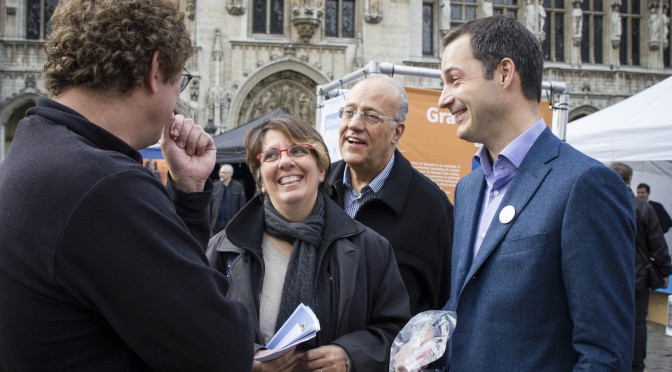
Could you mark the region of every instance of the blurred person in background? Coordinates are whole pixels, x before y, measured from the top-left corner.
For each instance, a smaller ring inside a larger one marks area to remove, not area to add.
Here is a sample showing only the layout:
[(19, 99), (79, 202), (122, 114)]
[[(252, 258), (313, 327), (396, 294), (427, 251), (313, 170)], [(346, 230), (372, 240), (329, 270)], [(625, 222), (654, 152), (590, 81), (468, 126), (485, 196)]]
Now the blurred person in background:
[(645, 360), (647, 352), (647, 344), (648, 332), (646, 320), (648, 315), (650, 288), (649, 289), (648, 257), (653, 257), (653, 263), (664, 277), (664, 288), (668, 288), (671, 265), (667, 246), (655, 211), (652, 205), (642, 198), (635, 196), (630, 188), (633, 172), (630, 166), (621, 162), (615, 162), (609, 165), (622, 179), (630, 190), (631, 199), (635, 210), (636, 222), (635, 257), (635, 307), (636, 311), (634, 349), (632, 367), (631, 372), (643, 372), (645, 368)]
[(654, 209), (662, 230), (663, 234), (667, 233), (672, 226), (672, 219), (662, 204), (648, 199), (649, 198), (651, 190), (649, 185), (645, 183), (640, 183), (637, 187), (637, 197), (649, 202)]
[(214, 182), (213, 193), (210, 206), (211, 216), (211, 227), (213, 231), (213, 235), (224, 229), (227, 223), (245, 204), (247, 199), (243, 185), (237, 181), (232, 179), (234, 171), (232, 164), (222, 164), (219, 170), (219, 182)]

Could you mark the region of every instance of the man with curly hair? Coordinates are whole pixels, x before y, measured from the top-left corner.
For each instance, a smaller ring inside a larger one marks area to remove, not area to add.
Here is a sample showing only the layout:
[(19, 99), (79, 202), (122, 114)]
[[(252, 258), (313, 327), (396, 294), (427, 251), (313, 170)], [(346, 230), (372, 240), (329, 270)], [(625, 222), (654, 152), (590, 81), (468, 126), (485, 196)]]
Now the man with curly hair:
[[(62, 0), (52, 15), (52, 31), (45, 46), (47, 61), (44, 67), (45, 82), (52, 98), (41, 97), (20, 123), (7, 158), (0, 167), (0, 371), (52, 370), (57, 371), (250, 371), (252, 359), (253, 332), (244, 306), (225, 297), (229, 285), (224, 275), (207, 267), (205, 249), (210, 234), (208, 204), (213, 186), (208, 177), (214, 167), (216, 150), (212, 138), (190, 119), (173, 113), (176, 100), (191, 78), (183, 66), (193, 51), (179, 2), (170, 0)], [(139, 150), (160, 140), (169, 171), (166, 187), (143, 165)]]

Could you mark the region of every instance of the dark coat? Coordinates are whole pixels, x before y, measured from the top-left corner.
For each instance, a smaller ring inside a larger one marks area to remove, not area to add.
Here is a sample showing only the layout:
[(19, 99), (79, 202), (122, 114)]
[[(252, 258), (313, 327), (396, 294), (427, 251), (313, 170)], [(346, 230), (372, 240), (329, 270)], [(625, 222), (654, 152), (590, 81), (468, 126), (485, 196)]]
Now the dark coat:
[(662, 204), (654, 201), (648, 201), (653, 207), (655, 211), (663, 233), (664, 235), (672, 226), (672, 219), (665, 209)]
[(253, 330), (247, 321), (249, 315), (243, 306), (225, 297), (228, 286), (225, 276), (208, 267), (204, 252), (210, 235), (208, 208), (212, 185), (207, 181), (206, 192), (186, 193), (168, 186), (168, 190), (142, 163), (142, 155), (127, 144), (69, 108), (42, 96), (19, 125), (8, 156), (0, 165), (0, 338), (0, 371), (249, 371), (251, 367)]
[[(445, 310), (456, 311), (457, 327), (451, 338), (450, 371), (630, 371), (633, 352), (635, 311), (634, 300), (634, 250), (635, 224), (633, 208), (626, 185), (615, 172), (562, 142), (547, 127), (530, 149), (510, 183), (477, 254), (473, 256), (474, 241), (486, 187), (482, 166), (478, 168), (458, 182), (455, 195), (456, 233), (454, 244), (451, 298)], [(511, 219), (500, 215), (503, 208), (515, 211)]]
[[(637, 226), (638, 229), (636, 243), (637, 248), (642, 250), (645, 254), (654, 258), (654, 263), (664, 276), (670, 276), (671, 268), (670, 258), (667, 245), (653, 206), (642, 199), (635, 196), (631, 190), (631, 199), (633, 203), (638, 221)], [(647, 263), (642, 255), (637, 250), (635, 253), (635, 288), (638, 290), (648, 290), (648, 272), (646, 267)]]
[[(229, 221), (243, 208), (247, 201), (246, 193), (242, 184), (237, 181), (232, 179), (226, 189), (227, 220)], [(216, 225), (223, 194), (224, 187), (222, 182), (218, 180), (214, 183), (212, 197), (210, 205), (210, 223), (211, 229), (214, 229)]]
[[(446, 195), (435, 183), (413, 168), (408, 160), (397, 150), (393, 167), (383, 186), (373, 199), (362, 204), (354, 218), (389, 240), (393, 247), (399, 268), (410, 297), (412, 314), (431, 309), (442, 309), (449, 297), (450, 285), (451, 251), (453, 235), (453, 207)], [(334, 190), (332, 197), (342, 208), (344, 196), (343, 174), (346, 165), (343, 160), (334, 164), (327, 180)]]
[[(388, 371), (391, 342), (410, 318), (408, 296), (401, 279), (391, 246), (384, 238), (352, 219), (325, 196), (325, 227), (321, 250), (327, 249), (319, 263), (317, 277), (318, 298), (331, 299), (331, 314), (317, 314), (323, 327), (316, 336), (318, 345), (336, 344), (344, 348), (351, 358), (356, 371)], [(261, 245), (264, 225), (264, 211), (261, 197), (257, 196), (232, 220), (225, 230), (211, 238), (207, 253), (211, 266), (224, 273), (226, 263), (231, 262), (229, 268), (229, 288), (228, 297), (242, 302), (249, 311), (256, 330), (256, 343), (260, 344), (259, 315), (259, 301), (264, 269)], [(329, 328), (323, 324), (333, 324)]]

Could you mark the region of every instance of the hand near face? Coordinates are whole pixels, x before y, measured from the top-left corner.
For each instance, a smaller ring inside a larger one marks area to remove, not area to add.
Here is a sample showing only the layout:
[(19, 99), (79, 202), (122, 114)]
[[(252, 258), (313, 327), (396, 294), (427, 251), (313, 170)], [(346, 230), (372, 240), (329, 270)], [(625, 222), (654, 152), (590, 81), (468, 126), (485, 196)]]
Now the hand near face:
[(347, 367), (344, 348), (343, 350), (340, 346), (332, 345), (328, 345), (309, 350), (304, 353), (302, 364), (304, 368), (311, 371), (322, 370), (325, 372), (347, 372)]
[(214, 167), (216, 159), (216, 149), (212, 137), (207, 133), (191, 119), (186, 118), (182, 115), (175, 115), (172, 122), (164, 126), (161, 139), (161, 148), (168, 166), (174, 184), (180, 189), (186, 192), (199, 192), (203, 190), (206, 181)]

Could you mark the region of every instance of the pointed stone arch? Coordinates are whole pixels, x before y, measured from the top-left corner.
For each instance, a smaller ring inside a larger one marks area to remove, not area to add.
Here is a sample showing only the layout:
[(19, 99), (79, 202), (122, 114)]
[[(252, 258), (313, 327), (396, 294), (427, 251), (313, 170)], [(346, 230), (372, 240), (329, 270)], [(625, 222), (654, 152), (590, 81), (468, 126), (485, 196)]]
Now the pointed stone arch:
[(581, 106), (576, 108), (572, 110), (571, 111), (568, 116), (568, 122), (570, 122), (576, 120), (593, 113), (597, 111), (598, 111), (598, 109), (592, 106), (588, 105), (583, 105)]
[(36, 106), (36, 101), (40, 94), (33, 92), (27, 92), (12, 97), (2, 104), (2, 108), (0, 116), (0, 162), (4, 160), (7, 152), (12, 141), (19, 122), (25, 115), (26, 110)]
[(239, 92), (232, 103), (231, 118), (232, 128), (239, 126), (270, 112), (279, 107), (314, 124), (315, 120), (317, 98), (316, 93), (316, 85), (325, 84), (329, 81), (327, 77), (311, 67), (295, 61), (281, 61), (265, 67), (249, 78), (245, 84), (239, 88)]

